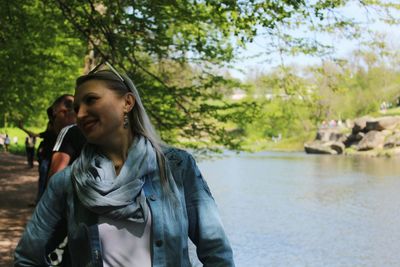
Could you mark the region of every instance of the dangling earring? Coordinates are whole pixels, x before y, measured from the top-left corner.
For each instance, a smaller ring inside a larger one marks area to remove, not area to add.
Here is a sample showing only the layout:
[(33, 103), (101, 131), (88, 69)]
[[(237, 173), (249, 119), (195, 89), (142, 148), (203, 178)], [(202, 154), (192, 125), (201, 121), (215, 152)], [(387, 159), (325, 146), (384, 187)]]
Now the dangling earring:
[(126, 113), (125, 112), (124, 117), (123, 127), (126, 129), (128, 128), (129, 124), (128, 114)]

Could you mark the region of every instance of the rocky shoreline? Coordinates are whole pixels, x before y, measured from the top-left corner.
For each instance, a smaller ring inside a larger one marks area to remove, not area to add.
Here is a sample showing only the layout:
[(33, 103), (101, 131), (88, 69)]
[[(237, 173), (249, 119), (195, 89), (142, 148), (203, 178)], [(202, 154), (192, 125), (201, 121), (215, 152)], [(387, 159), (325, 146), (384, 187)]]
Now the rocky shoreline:
[(315, 138), (312, 142), (306, 143), (304, 145), (305, 152), (311, 154), (328, 154), (335, 155), (340, 154), (351, 155), (384, 156), (390, 157), (395, 156), (400, 156), (400, 116), (388, 116), (375, 118), (367, 116), (358, 118), (353, 121), (347, 121), (339, 126), (331, 127), (324, 127), (319, 129)]

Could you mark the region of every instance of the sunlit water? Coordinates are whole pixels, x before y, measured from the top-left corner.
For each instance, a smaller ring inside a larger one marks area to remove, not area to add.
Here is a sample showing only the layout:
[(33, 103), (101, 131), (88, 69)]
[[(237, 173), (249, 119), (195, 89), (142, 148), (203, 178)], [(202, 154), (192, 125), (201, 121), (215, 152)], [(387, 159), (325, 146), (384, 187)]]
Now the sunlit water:
[(241, 267), (276, 266), (400, 266), (400, 168), (399, 159), (307, 155), (302, 153), (273, 153), (265, 153), (233, 155), (222, 159), (202, 161), (199, 166), (217, 202), (224, 225), (233, 247), (236, 266)]

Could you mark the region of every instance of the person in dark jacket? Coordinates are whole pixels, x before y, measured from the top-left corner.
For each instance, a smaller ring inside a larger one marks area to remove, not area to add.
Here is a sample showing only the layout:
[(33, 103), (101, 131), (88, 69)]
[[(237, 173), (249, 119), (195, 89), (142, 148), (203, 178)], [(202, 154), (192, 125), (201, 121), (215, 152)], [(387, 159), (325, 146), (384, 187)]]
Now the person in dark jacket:
[(48, 122), (47, 127), (45, 131), (39, 134), (39, 136), (42, 140), (37, 149), (37, 157), (39, 164), (39, 171), (38, 192), (36, 202), (38, 202), (43, 194), (46, 187), (46, 182), (52, 154), (52, 150), (54, 146), (56, 139), (57, 135), (54, 129), (53, 124), (53, 118), (52, 116), (53, 110), (52, 106), (47, 109)]
[[(46, 110), (47, 114), (48, 120), (47, 126), (45, 131), (40, 133), (35, 133), (27, 129), (23, 126), (22, 122), (19, 123), (18, 127), (22, 130), (28, 134), (29, 138), (35, 138), (35, 143), (37, 138), (41, 138), (42, 140), (39, 145), (36, 152), (37, 158), (39, 165), (39, 170), (38, 189), (35, 203), (37, 203), (43, 194), (46, 187), (46, 184), (48, 172), (52, 155), (52, 151), (57, 137), (57, 134), (54, 129), (53, 124), (53, 107), (51, 106)], [(32, 159), (32, 167), (33, 165), (33, 157), (34, 151), (27, 150), (27, 155), (29, 152), (28, 161), (29, 163)], [(30, 141), (27, 139), (26, 143)], [(27, 143), (26, 146), (30, 146)]]

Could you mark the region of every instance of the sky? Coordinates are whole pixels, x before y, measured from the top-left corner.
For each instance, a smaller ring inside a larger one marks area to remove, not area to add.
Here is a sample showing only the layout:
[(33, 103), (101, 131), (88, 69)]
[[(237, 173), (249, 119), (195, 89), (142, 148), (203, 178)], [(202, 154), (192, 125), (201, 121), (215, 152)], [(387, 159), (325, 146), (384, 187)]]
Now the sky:
[[(262, 44), (266, 43), (265, 36), (257, 36), (251, 44), (249, 44), (245, 50), (241, 49), (240, 52), (239, 60), (233, 64), (233, 68), (229, 68), (229, 73), (234, 77), (244, 81), (247, 76), (251, 76), (255, 72), (262, 73), (270, 70), (281, 62), (280, 56), (275, 54), (269, 55), (259, 55), (268, 49)], [(373, 10), (368, 12), (368, 21), (366, 14), (357, 6), (353, 4), (342, 9), (341, 11), (344, 15), (353, 17), (358, 21), (366, 23), (367, 27), (372, 30), (379, 32), (383, 32), (387, 34), (389, 42), (397, 42), (400, 38), (400, 26), (391, 26), (376, 22), (371, 23), (371, 19), (375, 17)], [(349, 56), (351, 52), (359, 47), (360, 40), (347, 40), (334, 36), (329, 36), (325, 34), (317, 34), (305, 31), (301, 29), (293, 33), (297, 36), (314, 37), (318, 40), (333, 46), (335, 50), (334, 57), (344, 58)], [(314, 65), (321, 62), (321, 58), (302, 55), (294, 57), (285, 56), (284, 61), (286, 65), (294, 64), (302, 66), (309, 65)], [(366, 38), (370, 37), (367, 32), (362, 36)]]

